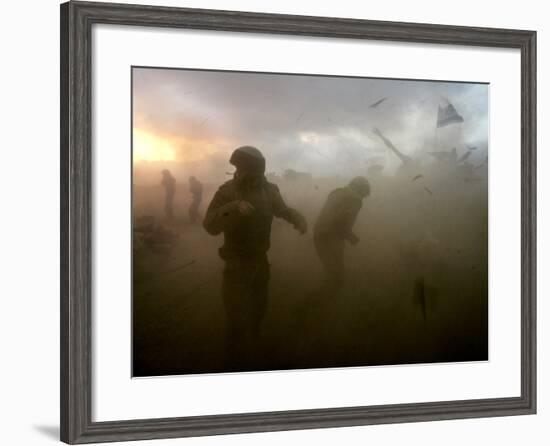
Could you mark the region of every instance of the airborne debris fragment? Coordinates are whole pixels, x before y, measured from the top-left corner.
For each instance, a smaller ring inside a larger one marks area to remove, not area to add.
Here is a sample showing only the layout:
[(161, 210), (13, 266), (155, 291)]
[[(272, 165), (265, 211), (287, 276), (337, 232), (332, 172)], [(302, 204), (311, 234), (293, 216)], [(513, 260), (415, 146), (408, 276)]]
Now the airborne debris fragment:
[(370, 108), (375, 108), (379, 105), (385, 101), (386, 101), (387, 97), (385, 97), (375, 102), (368, 107)]
[(379, 129), (375, 127), (373, 130), (374, 133), (381, 138), (385, 145), (401, 160), (403, 164), (407, 164), (412, 162), (412, 158), (406, 155), (401, 152), (394, 146), (390, 140), (385, 137)]
[(464, 122), (463, 118), (457, 111), (453, 105), (447, 100), (446, 101), (448, 105), (444, 107), (438, 106), (437, 124), (436, 125), (437, 128), (443, 127), (451, 124)]

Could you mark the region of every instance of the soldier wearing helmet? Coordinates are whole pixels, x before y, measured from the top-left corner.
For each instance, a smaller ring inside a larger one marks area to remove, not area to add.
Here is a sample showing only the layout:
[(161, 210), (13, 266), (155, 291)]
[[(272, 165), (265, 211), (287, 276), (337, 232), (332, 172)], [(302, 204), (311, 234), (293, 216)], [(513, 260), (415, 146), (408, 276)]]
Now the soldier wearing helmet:
[(328, 196), (314, 227), (314, 242), (316, 250), (324, 269), (327, 285), (326, 290), (336, 291), (343, 285), (345, 272), (343, 258), (345, 241), (355, 246), (360, 240), (352, 230), (357, 216), (362, 206), (363, 199), (370, 195), (370, 184), (366, 178), (359, 176), (352, 179), (347, 186), (333, 190)]
[(303, 235), (307, 230), (307, 222), (300, 213), (286, 205), (276, 185), (268, 182), (264, 175), (265, 171), (265, 159), (257, 147), (243, 146), (234, 151), (229, 161), (236, 169), (233, 179), (220, 186), (207, 209), (203, 224), (206, 231), (212, 235), (224, 234), (224, 244), (219, 250), (220, 257), (225, 261), (222, 285), (222, 294), (226, 317), (227, 368), (246, 368), (251, 366), (249, 361), (253, 355), (262, 322), (267, 308), (268, 290), (270, 271), (267, 255), (270, 244), (272, 218), (277, 217), (285, 220), (291, 224)]

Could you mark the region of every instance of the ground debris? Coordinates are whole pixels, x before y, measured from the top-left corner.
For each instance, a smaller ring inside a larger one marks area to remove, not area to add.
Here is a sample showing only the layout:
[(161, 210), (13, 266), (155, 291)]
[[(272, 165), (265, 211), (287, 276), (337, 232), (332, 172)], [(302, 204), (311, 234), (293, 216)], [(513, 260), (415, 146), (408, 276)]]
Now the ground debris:
[(166, 254), (171, 252), (179, 238), (178, 234), (174, 231), (161, 224), (156, 222), (155, 217), (151, 216), (143, 216), (136, 219), (133, 230), (133, 248), (135, 251), (146, 248), (153, 252)]

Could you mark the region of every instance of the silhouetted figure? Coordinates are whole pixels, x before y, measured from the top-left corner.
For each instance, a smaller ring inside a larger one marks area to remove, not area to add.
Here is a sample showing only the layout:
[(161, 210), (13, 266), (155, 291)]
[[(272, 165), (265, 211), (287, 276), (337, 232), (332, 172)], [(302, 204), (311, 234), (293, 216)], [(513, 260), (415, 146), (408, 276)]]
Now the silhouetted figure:
[(162, 172), (162, 179), (161, 184), (165, 190), (165, 206), (164, 208), (166, 217), (171, 220), (173, 217), (173, 204), (176, 186), (176, 180), (172, 175), (169, 170), (165, 169)]
[(227, 367), (231, 369), (251, 367), (262, 321), (267, 308), (270, 268), (267, 257), (267, 252), (270, 246), (271, 228), (273, 217), (281, 218), (292, 224), (302, 234), (307, 231), (307, 222), (300, 213), (286, 205), (276, 185), (268, 182), (265, 177), (265, 159), (259, 150), (250, 146), (244, 146), (235, 150), (228, 161), (237, 168), (233, 179), (223, 184), (216, 192), (207, 210), (203, 225), (210, 235), (224, 234), (224, 244), (219, 250), (220, 257), (225, 261), (223, 276), (222, 293), (226, 316), (226, 325)]
[(314, 227), (314, 242), (317, 253), (323, 266), (326, 282), (326, 291), (333, 292), (339, 289), (343, 285), (345, 272), (343, 258), (345, 241), (355, 246), (360, 240), (352, 230), (357, 216), (362, 206), (363, 199), (370, 194), (370, 185), (365, 177), (355, 177), (347, 186), (333, 190), (328, 196)]
[(201, 182), (197, 180), (195, 176), (189, 176), (189, 189), (192, 196), (192, 200), (191, 204), (189, 208), (189, 216), (191, 223), (196, 223), (199, 218), (199, 209), (202, 199), (203, 186)]

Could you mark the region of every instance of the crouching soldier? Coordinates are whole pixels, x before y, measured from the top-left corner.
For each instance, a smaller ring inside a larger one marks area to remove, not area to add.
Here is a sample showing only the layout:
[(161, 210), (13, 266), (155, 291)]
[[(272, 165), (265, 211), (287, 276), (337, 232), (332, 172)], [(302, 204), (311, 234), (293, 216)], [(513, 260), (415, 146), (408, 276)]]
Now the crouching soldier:
[(270, 268), (267, 255), (270, 244), (271, 229), (273, 217), (281, 218), (290, 223), (303, 235), (307, 230), (307, 222), (300, 213), (286, 205), (276, 185), (268, 182), (265, 177), (265, 159), (259, 150), (250, 146), (243, 146), (234, 151), (229, 161), (236, 169), (233, 179), (220, 186), (209, 205), (202, 225), (211, 235), (224, 234), (224, 244), (219, 250), (220, 257), (225, 261), (222, 286), (222, 294), (226, 317), (226, 367), (233, 370), (253, 367), (253, 360), (262, 321), (267, 309)]
[(314, 244), (324, 270), (326, 285), (325, 291), (332, 293), (340, 289), (343, 284), (345, 272), (343, 258), (345, 241), (355, 246), (360, 240), (352, 230), (357, 216), (362, 206), (363, 199), (370, 194), (370, 184), (366, 178), (360, 176), (354, 178), (347, 186), (333, 190), (328, 196), (314, 227)]

